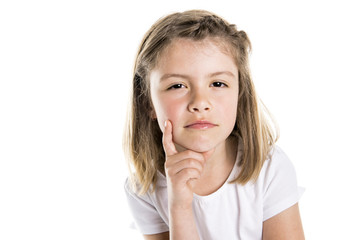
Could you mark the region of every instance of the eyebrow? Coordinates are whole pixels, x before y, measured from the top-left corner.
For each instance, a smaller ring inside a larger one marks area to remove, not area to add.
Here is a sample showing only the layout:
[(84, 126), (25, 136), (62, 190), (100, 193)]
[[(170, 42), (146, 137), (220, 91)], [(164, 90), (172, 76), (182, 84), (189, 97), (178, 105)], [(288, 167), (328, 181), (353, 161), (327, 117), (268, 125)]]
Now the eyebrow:
[[(166, 80), (166, 79), (174, 77), (177, 78), (190, 79), (191, 77), (187, 75), (181, 74), (177, 74), (173, 73), (175, 74), (164, 74), (160, 79), (160, 81)], [(227, 75), (231, 77), (236, 78), (236, 77), (232, 72), (228, 71), (221, 71), (213, 73), (207, 75), (207, 77), (212, 78), (210, 77), (215, 77), (221, 75)]]
[(164, 74), (160, 79), (160, 81), (167, 80), (165, 79), (172, 78), (172, 77), (179, 78), (190, 79), (190, 76), (181, 74)]
[(208, 77), (214, 77), (220, 75), (227, 75), (231, 77), (235, 77), (234, 78), (236, 77), (232, 72), (228, 71), (218, 71), (220, 72), (216, 72), (208, 75), (210, 76)]

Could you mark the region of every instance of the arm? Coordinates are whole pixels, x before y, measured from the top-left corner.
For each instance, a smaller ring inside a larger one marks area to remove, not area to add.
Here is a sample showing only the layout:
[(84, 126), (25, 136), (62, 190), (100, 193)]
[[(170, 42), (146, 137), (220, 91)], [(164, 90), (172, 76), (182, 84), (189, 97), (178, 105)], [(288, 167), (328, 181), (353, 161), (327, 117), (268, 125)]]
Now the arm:
[[(179, 208), (177, 212), (175, 209), (170, 209), (170, 225), (171, 239), (198, 239), (198, 235), (195, 222), (192, 211), (191, 207), (189, 210), (180, 209)], [(170, 236), (169, 232), (165, 232), (163, 233), (148, 235), (144, 235), (144, 239), (147, 240), (169, 240)]]
[(170, 232), (171, 240), (179, 239), (199, 239), (195, 221), (193, 214), (192, 208), (191, 207), (187, 209), (179, 209), (171, 208), (170, 211)]
[(213, 151), (210, 151), (206, 153), (199, 153), (188, 150), (181, 152), (177, 151), (172, 140), (172, 124), (168, 120), (164, 130), (163, 141), (163, 145), (166, 157), (165, 169), (167, 180), (169, 215), (169, 221), (170, 239), (173, 240), (197, 240), (199, 237), (192, 209), (193, 193), (192, 185), (196, 179), (199, 179), (203, 170), (205, 159), (211, 155)]
[(298, 204), (296, 204), (291, 207), (263, 222), (263, 240), (301, 240), (305, 239), (303, 230), (299, 211)]

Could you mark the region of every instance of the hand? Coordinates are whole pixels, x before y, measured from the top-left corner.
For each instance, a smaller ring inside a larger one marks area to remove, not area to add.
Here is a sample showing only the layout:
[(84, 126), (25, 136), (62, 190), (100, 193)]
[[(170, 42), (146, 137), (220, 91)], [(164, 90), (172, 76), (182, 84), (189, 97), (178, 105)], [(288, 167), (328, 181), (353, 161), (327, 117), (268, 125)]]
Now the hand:
[(188, 150), (181, 152), (177, 151), (173, 141), (172, 130), (172, 125), (170, 121), (166, 121), (163, 136), (163, 145), (166, 157), (165, 166), (165, 171), (167, 178), (168, 195), (169, 207), (179, 209), (190, 209), (192, 205), (193, 195), (193, 187), (197, 180), (200, 179), (203, 171), (206, 160), (208, 158), (212, 155), (214, 149), (204, 153), (199, 153), (194, 151)]

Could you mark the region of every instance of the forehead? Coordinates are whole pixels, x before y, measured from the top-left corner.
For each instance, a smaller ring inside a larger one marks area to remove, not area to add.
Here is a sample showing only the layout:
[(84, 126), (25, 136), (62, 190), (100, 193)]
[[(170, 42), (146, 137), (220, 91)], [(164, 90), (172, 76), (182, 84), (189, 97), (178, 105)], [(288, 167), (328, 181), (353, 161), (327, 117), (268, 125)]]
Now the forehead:
[(156, 63), (153, 69), (158, 69), (163, 68), (172, 63), (173, 64), (178, 62), (175, 61), (186, 58), (189, 60), (185, 62), (197, 61), (193, 59), (208, 57), (209, 58), (227, 58), (227, 62), (231, 62), (235, 65), (236, 61), (233, 53), (230, 46), (224, 39), (216, 38), (206, 38), (202, 40), (195, 40), (183, 38), (178, 38), (173, 40), (172, 40), (170, 44), (164, 48), (158, 56)]

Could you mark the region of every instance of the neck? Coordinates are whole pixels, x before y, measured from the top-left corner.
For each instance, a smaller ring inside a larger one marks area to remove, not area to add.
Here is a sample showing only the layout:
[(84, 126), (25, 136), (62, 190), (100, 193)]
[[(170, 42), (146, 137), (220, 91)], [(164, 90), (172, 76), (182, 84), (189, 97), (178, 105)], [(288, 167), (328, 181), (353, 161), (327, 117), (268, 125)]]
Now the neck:
[(221, 166), (228, 165), (228, 164), (232, 166), (234, 163), (236, 158), (237, 152), (237, 141), (234, 137), (229, 137), (227, 140), (217, 146), (216, 147), (214, 152), (209, 159), (207, 159), (205, 166), (205, 170), (210, 170), (217, 171), (217, 168)]
[(234, 166), (236, 158), (237, 152), (237, 142), (234, 138), (230, 137), (227, 140), (217, 146), (214, 152), (209, 159), (207, 159), (202, 175), (201, 179), (197, 180), (196, 184), (194, 186), (194, 192), (199, 195), (208, 195), (214, 192), (220, 188), (224, 184), (228, 178)]

